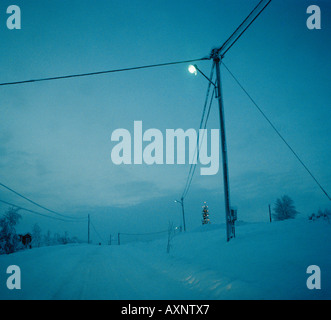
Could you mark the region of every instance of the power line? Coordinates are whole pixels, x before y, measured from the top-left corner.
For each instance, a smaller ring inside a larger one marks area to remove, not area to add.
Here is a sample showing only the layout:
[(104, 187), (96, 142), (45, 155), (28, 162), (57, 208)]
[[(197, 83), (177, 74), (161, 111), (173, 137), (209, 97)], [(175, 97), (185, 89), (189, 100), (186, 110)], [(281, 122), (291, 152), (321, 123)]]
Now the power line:
[(289, 149), (297, 159), (300, 163), (313, 179), (319, 187), (328, 198), (330, 200), (331, 200), (330, 196), (328, 194), (312, 173), (304, 163), (298, 155), (285, 139), (278, 130), (275, 126), (262, 110), (247, 91), (239, 81), (224, 63), (223, 61), (222, 63), (231, 76), (239, 86), (245, 93), (254, 105), (262, 115), (277, 134)]
[[(192, 161), (187, 179), (182, 196), (181, 198), (184, 199), (186, 195), (188, 190), (188, 186), (193, 167), (195, 167), (194, 160), (196, 155), (198, 151), (197, 148), (199, 143), (199, 139), (197, 137), (197, 142), (194, 153)], [(210, 91), (211, 83), (210, 81), (208, 84), (206, 96), (200, 123), (199, 129), (201, 129), (204, 118), (205, 113), (208, 101)], [(211, 76), (213, 75), (214, 65), (214, 63), (211, 70)], [(200, 130), (198, 131), (198, 135), (199, 137)]]
[(85, 222), (81, 220), (80, 221), (74, 220), (67, 220), (51, 216), (43, 214), (39, 212), (37, 212), (33, 210), (28, 209), (12, 203), (10, 203), (6, 201), (0, 199), (0, 202), (7, 205), (14, 207), (20, 210), (26, 211), (37, 215), (52, 219), (57, 220), (59, 220), (65, 222)]
[[(182, 197), (184, 199), (188, 193), (195, 173), (197, 164), (194, 164), (193, 166), (193, 170), (191, 176), (187, 185), (185, 193)], [(214, 97), (214, 93), (216, 93), (213, 91), (210, 102), (204, 127), (203, 129), (206, 129), (207, 124), (210, 112)], [(201, 144), (202, 143), (204, 136), (203, 134), (201, 141)], [(200, 149), (201, 145), (200, 143), (198, 149)]]
[[(199, 157), (200, 148), (199, 144), (200, 130), (203, 126), (203, 122), (205, 121), (204, 128), (205, 129), (207, 124), (214, 95), (214, 91), (213, 91), (208, 110), (206, 119), (204, 119), (208, 102), (210, 92), (211, 82), (209, 82), (206, 95), (203, 111), (201, 119), (198, 133), (197, 142), (193, 158), (194, 161), (197, 152), (197, 160)], [(196, 168), (197, 163), (192, 163), (190, 167), (189, 173), (187, 179), (184, 190), (182, 195), (182, 199), (184, 199), (188, 193), (189, 190), (191, 185)], [(215, 64), (213, 63), (211, 71), (210, 78), (212, 81), (214, 69)]]
[[(184, 193), (183, 192), (182, 198), (184, 199), (188, 193), (194, 176), (196, 169), (197, 164), (195, 163), (196, 164), (192, 164), (190, 170)], [(214, 97), (214, 93), (216, 93), (213, 91), (210, 101), (208, 110), (207, 115), (205, 121), (205, 125), (204, 123), (203, 129), (206, 129), (207, 123), (208, 121), (211, 108)], [(196, 146), (196, 151), (198, 148), (198, 156), (196, 157), (199, 157), (199, 155), (201, 144)], [(197, 143), (199, 144), (200, 140), (200, 138), (199, 140), (200, 134), (198, 134), (198, 136)], [(202, 143), (204, 136), (204, 131), (202, 136), (201, 143)], [(189, 177), (190, 175), (191, 173), (191, 177)]]
[(90, 222), (90, 223), (92, 226), (95, 232), (99, 238), (102, 242), (106, 242), (104, 240), (100, 235), (91, 221)]
[(57, 80), (74, 78), (92, 76), (106, 74), (121, 72), (137, 70), (151, 68), (166, 66), (195, 62), (204, 60), (208, 60), (211, 58), (205, 57), (203, 58), (195, 59), (183, 61), (172, 62), (164, 63), (149, 65), (133, 67), (125, 68), (121, 69), (117, 69), (102, 71), (86, 73), (60, 76), (44, 78), (35, 79), (18, 81), (13, 82), (1, 83), (0, 82), (0, 86), (4, 86), (17, 85), (31, 83)]
[(223, 44), (220, 48), (219, 51), (223, 51), (222, 50), (228, 43), (242, 26), (246, 23), (253, 13), (260, 5), (264, 0), (261, 0), (257, 5), (250, 13), (246, 18), (237, 28)]
[[(232, 39), (235, 35), (240, 29), (249, 19), (257, 9), (261, 5), (264, 0), (261, 0), (257, 6), (256, 6), (242, 23), (226, 41), (217, 51), (218, 51), (223, 59), (224, 56), (230, 49), (241, 37), (252, 24), (260, 15), (267, 7), (270, 4), (272, 0), (269, 0), (267, 3), (258, 13), (252, 20), (236, 38)], [(225, 48), (228, 43), (231, 43), (229, 47)], [(232, 40), (232, 43), (229, 41)]]
[(1, 186), (15, 194), (33, 204), (39, 207), (40, 208), (45, 210), (56, 215), (66, 218), (73, 219), (81, 220), (86, 218), (71, 217), (73, 216), (64, 215), (62, 214), (47, 208), (26, 197), (16, 191), (12, 189), (0, 182), (0, 186)]
[[(246, 18), (236, 29), (231, 35), (223, 44), (219, 49), (215, 49), (218, 55), (219, 54), (222, 59), (227, 52), (239, 39), (258, 17), (266, 8), (270, 4), (271, 0), (269, 0), (266, 4), (256, 15), (251, 21), (243, 30), (237, 37), (236, 35), (238, 32), (253, 15), (258, 9), (265, 0), (261, 0), (249, 14)], [(188, 192), (191, 185), (196, 168), (196, 164), (191, 164), (190, 170), (182, 196), (182, 198), (185, 198)], [(205, 113), (206, 105), (208, 98), (211, 83), (209, 83), (204, 109), (200, 125), (200, 130), (202, 121), (203, 123), (203, 118)], [(209, 114), (213, 98), (210, 102), (208, 116), (209, 118)], [(205, 124), (205, 128), (208, 120), (208, 117)], [(198, 151), (199, 153), (199, 147), (197, 144)], [(212, 70), (213, 70), (215, 62), (214, 62)], [(196, 153), (195, 151), (194, 156), (195, 158)], [(212, 54), (215, 52), (213, 49)], [(230, 45), (227, 47), (228, 43)]]

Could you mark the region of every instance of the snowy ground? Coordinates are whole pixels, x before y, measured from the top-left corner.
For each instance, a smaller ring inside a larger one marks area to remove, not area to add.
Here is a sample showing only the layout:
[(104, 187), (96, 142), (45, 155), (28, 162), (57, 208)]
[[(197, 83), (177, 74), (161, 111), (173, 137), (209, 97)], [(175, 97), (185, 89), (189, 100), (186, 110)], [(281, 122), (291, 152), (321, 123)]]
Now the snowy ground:
[[(177, 235), (173, 240), (170, 254), (166, 254), (166, 239), (145, 243), (135, 243), (118, 246), (71, 245), (39, 248), (0, 257), (0, 299), (126, 299), (130, 300), (151, 299), (188, 299), (192, 300), (233, 299), (331, 299), (331, 224), (325, 221), (306, 221), (294, 220), (283, 222), (272, 223), (244, 224), (237, 227), (237, 238), (226, 244), (224, 229), (220, 226), (207, 226), (198, 230)], [(21, 268), (22, 278), (22, 289), (10, 291), (6, 286), (7, 277), (6, 270), (9, 265), (17, 265)], [(306, 272), (308, 265), (318, 265), (321, 270), (321, 290), (308, 290), (306, 283), (309, 276)]]

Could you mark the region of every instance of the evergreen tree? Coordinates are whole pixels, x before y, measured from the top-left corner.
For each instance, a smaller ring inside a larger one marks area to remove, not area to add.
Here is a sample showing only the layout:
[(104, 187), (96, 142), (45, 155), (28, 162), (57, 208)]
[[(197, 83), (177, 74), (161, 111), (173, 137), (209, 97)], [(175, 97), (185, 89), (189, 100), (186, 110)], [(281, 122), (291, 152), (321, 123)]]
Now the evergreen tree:
[(202, 225), (209, 224), (210, 224), (209, 213), (208, 207), (205, 201), (204, 204), (202, 207), (203, 209), (202, 214), (203, 218), (202, 221)]

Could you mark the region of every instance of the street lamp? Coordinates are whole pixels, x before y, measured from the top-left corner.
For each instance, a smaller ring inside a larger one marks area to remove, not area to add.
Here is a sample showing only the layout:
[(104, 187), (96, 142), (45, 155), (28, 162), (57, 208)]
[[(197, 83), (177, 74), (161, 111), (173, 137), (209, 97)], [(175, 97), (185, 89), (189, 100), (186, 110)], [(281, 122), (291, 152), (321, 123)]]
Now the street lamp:
[(197, 69), (195, 65), (190, 65), (188, 68), (189, 72), (192, 74), (197, 75)]
[[(200, 70), (196, 64), (194, 65), (190, 65), (188, 69), (191, 74), (193, 74), (197, 75), (197, 71), (198, 72), (206, 78), (204, 79), (206, 79), (213, 85), (215, 89), (217, 88), (216, 84)], [(216, 97), (217, 99), (217, 94)]]
[(173, 201), (176, 203), (177, 203), (181, 204), (182, 208), (183, 222), (184, 233), (186, 230), (185, 218), (184, 209), (184, 202), (183, 202), (184, 200), (182, 196), (181, 201), (177, 200)]

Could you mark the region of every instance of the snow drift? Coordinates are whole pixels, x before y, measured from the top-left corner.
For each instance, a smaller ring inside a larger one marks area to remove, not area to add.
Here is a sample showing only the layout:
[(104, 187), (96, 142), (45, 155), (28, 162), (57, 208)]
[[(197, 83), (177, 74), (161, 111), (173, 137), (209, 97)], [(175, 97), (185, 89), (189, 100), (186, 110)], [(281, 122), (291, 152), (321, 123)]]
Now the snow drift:
[[(330, 253), (331, 233), (331, 225), (326, 221), (304, 221), (299, 219), (272, 223), (243, 223), (237, 227), (237, 237), (228, 243), (225, 239), (225, 231), (222, 226), (206, 225), (194, 231), (178, 234), (172, 239), (170, 253), (166, 253), (167, 239), (116, 246), (70, 245), (33, 249), (9, 255), (0, 256), (0, 299), (127, 299), (131, 300), (150, 299), (160, 300), (165, 299), (213, 300), (218, 299), (331, 299), (331, 257)], [(6, 284), (7, 279), (6, 270), (9, 265), (17, 265), (21, 268), (22, 290), (8, 290)], [(306, 283), (308, 278), (307, 269), (310, 265), (318, 265), (321, 270), (321, 290), (308, 290)]]

